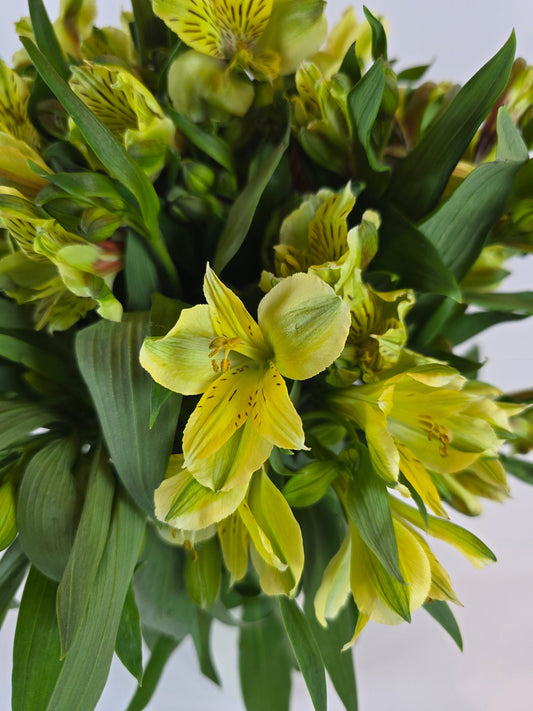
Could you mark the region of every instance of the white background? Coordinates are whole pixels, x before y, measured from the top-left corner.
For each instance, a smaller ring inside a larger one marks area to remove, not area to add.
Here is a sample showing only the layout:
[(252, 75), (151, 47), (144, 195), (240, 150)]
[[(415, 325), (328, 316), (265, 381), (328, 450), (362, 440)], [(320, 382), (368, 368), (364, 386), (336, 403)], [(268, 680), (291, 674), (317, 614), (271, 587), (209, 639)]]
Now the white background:
[[(463, 655), (423, 609), (416, 614), (412, 624), (394, 628), (369, 624), (355, 650), (361, 711), (530, 711), (533, 707), (533, 614), (532, 609), (533, 489), (512, 480), (513, 499), (503, 505), (487, 504), (482, 518), (463, 521), (494, 550), (500, 562), (480, 571), (474, 570), (460, 555), (435, 545), (436, 551), (447, 568), (465, 608), (455, 610), (466, 643)], [(517, 35), (517, 53), (533, 63), (533, 7), (530, 0), (382, 0), (370, 8), (389, 19), (389, 56), (398, 58), (399, 69), (435, 60), (428, 78), (464, 82), (503, 45), (514, 25)], [(217, 626), (214, 635), (214, 657), (224, 684), (223, 692), (199, 674), (190, 639), (183, 643), (171, 660), (148, 710), (153, 711), (242, 711), (236, 661), (236, 637), (234, 631)], [(489, 361), (482, 372), (483, 379), (510, 391), (532, 386), (532, 333), (530, 321), (496, 327), (477, 340)], [(118, 663), (114, 663), (107, 687), (98, 706), (98, 711), (121, 711), (125, 709), (136, 684)], [(0, 56), (8, 61), (17, 46), (12, 23), (27, 12), (24, 0), (0, 0)], [(10, 662), (15, 613), (10, 612), (0, 635), (0, 709), (10, 708)], [(531, 258), (515, 261), (516, 274), (505, 283), (505, 290), (531, 290)], [(116, 24), (121, 4), (116, 0), (99, 0), (98, 25)], [(311, 711), (312, 707), (301, 679), (296, 677), (291, 711)], [(328, 17), (336, 19), (347, 4), (342, 0), (329, 2)], [(341, 705), (332, 690), (328, 707), (331, 711), (340, 711)], [(44, 0), (54, 20), (60, 0)], [(362, 17), (362, 6), (356, 3), (357, 16)]]

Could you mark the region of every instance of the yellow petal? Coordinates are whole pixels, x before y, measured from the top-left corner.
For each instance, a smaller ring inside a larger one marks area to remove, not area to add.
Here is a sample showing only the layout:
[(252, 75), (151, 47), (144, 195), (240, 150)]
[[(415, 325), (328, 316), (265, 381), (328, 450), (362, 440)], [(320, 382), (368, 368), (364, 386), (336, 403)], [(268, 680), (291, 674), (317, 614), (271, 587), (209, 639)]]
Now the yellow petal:
[(209, 345), (215, 333), (209, 315), (209, 308), (205, 305), (198, 305), (182, 311), (176, 324), (164, 338), (146, 338), (140, 351), (140, 362), (156, 382), (173, 391), (188, 395), (201, 394), (218, 377), (214, 370), (209, 354), (211, 349)]
[(15, 138), (27, 144), (33, 148), (38, 148), (40, 141), (38, 133), (29, 118), (27, 108), (30, 95), (30, 91), (25, 81), (2, 60), (0, 60), (0, 127)]
[(236, 512), (219, 523), (218, 528), (218, 535), (225, 565), (230, 574), (230, 586), (244, 577), (248, 568), (248, 552), (249, 536), (248, 531), (241, 518), (238, 512)]
[(238, 429), (221, 447), (205, 458), (193, 460), (189, 467), (191, 474), (203, 485), (215, 490), (228, 491), (237, 486), (247, 485), (252, 475), (268, 458), (272, 449), (272, 444), (262, 437), (249, 419), (244, 426)]
[(350, 590), (350, 571), (351, 539), (350, 532), (348, 531), (339, 551), (335, 554), (328, 564), (324, 572), (321, 583), (314, 600), (314, 608), (317, 619), (324, 628), (327, 624), (326, 618), (335, 618), (345, 603)]
[(189, 419), (185, 428), (183, 438), (183, 448), (187, 467), (197, 458), (205, 458), (221, 447), (246, 421), (252, 411), (253, 401), (262, 379), (262, 369), (251, 364), (234, 368), (218, 375), (206, 390)]
[(268, 567), (282, 572), (286, 571), (288, 567), (287, 563), (282, 561), (274, 552), (271, 542), (253, 515), (246, 501), (243, 501), (239, 507), (238, 512), (242, 522), (246, 528), (256, 552)]
[(184, 458), (180, 455), (171, 455), (168, 472), (177, 472), (165, 479), (155, 492), (155, 513), (157, 518), (175, 528), (190, 530), (202, 529), (220, 521), (233, 513), (245, 496), (247, 485), (236, 487), (230, 491), (217, 493), (199, 484), (187, 469), (181, 468)]
[(241, 300), (221, 282), (212, 269), (208, 265), (204, 281), (204, 293), (210, 309), (211, 318), (217, 335), (224, 336), (228, 338), (238, 338), (242, 341), (234, 347), (234, 351), (242, 354), (251, 359), (264, 362), (271, 355), (259, 327), (250, 315)]
[(305, 437), (301, 419), (289, 397), (285, 382), (276, 367), (271, 363), (262, 380), (252, 408), (252, 422), (262, 436), (276, 446), (287, 449), (305, 449)]
[(302, 380), (312, 377), (326, 368), (338, 357), (344, 348), (350, 325), (350, 313), (348, 307), (324, 281), (314, 275), (298, 273), (284, 279), (279, 283), (261, 300), (258, 310), (258, 322), (274, 353), (272, 360), (282, 375), (291, 379)]
[(311, 264), (318, 265), (326, 262), (339, 260), (348, 249), (347, 238), (347, 218), (355, 203), (355, 198), (348, 183), (342, 192), (329, 198), (320, 205), (309, 225), (309, 247), (311, 255)]
[(437, 489), (430, 475), (424, 466), (408, 449), (398, 444), (398, 449), (400, 456), (400, 468), (403, 474), (423, 500), (438, 516), (449, 518), (443, 506)]

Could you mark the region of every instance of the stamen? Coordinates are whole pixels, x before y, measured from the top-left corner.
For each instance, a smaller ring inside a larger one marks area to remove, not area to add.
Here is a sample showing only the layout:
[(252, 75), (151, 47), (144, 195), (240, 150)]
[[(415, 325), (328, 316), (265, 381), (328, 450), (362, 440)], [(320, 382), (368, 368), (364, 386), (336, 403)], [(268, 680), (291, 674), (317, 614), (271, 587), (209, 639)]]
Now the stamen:
[(419, 420), (420, 424), (427, 434), (428, 441), (435, 439), (440, 443), (439, 449), (439, 453), (442, 458), (448, 456), (448, 445), (451, 441), (451, 434), (449, 430), (443, 426), (436, 423), (430, 415), (420, 415)]
[[(228, 356), (230, 351), (236, 347), (241, 343), (241, 337), (233, 337), (217, 336), (210, 341), (209, 346), (210, 351), (209, 354), (215, 374), (216, 373), (220, 372), (224, 373), (231, 369), (231, 365), (230, 360)], [(216, 356), (222, 351), (224, 352), (224, 356), (220, 362), (220, 367), (216, 361)]]

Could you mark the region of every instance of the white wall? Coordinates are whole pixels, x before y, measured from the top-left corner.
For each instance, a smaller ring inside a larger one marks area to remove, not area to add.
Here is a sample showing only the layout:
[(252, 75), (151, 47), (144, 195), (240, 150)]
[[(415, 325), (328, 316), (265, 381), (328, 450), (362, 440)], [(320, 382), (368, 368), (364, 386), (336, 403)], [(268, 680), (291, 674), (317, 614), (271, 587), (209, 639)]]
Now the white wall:
[[(488, 504), (482, 518), (464, 522), (496, 552), (499, 563), (477, 572), (457, 554), (438, 548), (438, 552), (450, 573), (464, 608), (456, 611), (466, 645), (463, 655), (423, 610), (417, 614), (412, 624), (391, 628), (369, 624), (355, 650), (361, 711), (496, 711), (531, 711), (533, 690), (531, 663), (533, 648), (533, 615), (531, 602), (533, 531), (530, 513), (533, 509), (533, 489), (512, 481), (514, 499), (503, 505)], [(370, 9), (389, 18), (389, 56), (399, 58), (398, 67), (403, 68), (435, 59), (429, 78), (465, 81), (504, 43), (514, 25), (517, 33), (518, 53), (533, 63), (533, 9), (530, 0), (381, 0), (375, 0)], [(198, 674), (191, 643), (185, 642), (175, 654), (149, 707), (150, 711), (174, 711), (181, 708), (196, 711), (242, 711), (236, 671), (236, 642), (234, 632), (218, 626), (215, 631), (215, 658), (225, 684), (223, 693)], [(533, 337), (530, 321), (498, 327), (478, 339), (490, 360), (481, 377), (503, 388), (531, 387)], [(97, 711), (119, 711), (125, 708), (135, 685), (133, 681), (117, 662)], [(8, 60), (16, 47), (11, 25), (20, 15), (27, 14), (23, 0), (2, 1), (0, 32), (0, 56)], [(9, 708), (9, 669), (15, 614), (10, 613), (0, 636), (0, 709)], [(516, 277), (506, 282), (506, 290), (531, 289), (531, 260), (518, 260)], [(117, 22), (120, 4), (117, 0), (100, 0), (99, 25)], [(311, 705), (300, 678), (293, 701), (293, 711), (311, 711)], [(342, 0), (329, 2), (329, 17), (338, 17), (346, 3)], [(59, 0), (44, 0), (54, 19)], [(331, 692), (330, 711), (339, 711), (343, 707)], [(356, 4), (358, 15), (362, 17), (362, 5)]]

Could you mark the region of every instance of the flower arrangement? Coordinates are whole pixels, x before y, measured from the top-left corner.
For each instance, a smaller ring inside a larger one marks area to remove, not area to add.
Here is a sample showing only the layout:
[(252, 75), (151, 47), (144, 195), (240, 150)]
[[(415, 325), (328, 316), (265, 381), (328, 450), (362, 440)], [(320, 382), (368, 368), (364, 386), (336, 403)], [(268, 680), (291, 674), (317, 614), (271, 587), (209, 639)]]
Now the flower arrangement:
[[(133, 0), (120, 28), (94, 26), (95, 0), (61, 0), (59, 17), (52, 25), (41, 0), (29, 0), (29, 16), (16, 25), (23, 46), (10, 66), (0, 62), (0, 544), (0, 618), (4, 617), (25, 578), (14, 641), (13, 711), (93, 711), (105, 684), (114, 652), (139, 684), (127, 711), (145, 709), (166, 662), (181, 640), (192, 635), (202, 673), (218, 682), (208, 643), (213, 619), (238, 626), (242, 695), (248, 711), (289, 709), (291, 669), (300, 669), (316, 711), (326, 711), (326, 670), (346, 710), (358, 708), (351, 648), (368, 623), (399, 624), (425, 608), (461, 646), (461, 636), (449, 603), (459, 603), (448, 573), (431, 550), (431, 539), (442, 539), (480, 568), (496, 558), (482, 540), (452, 520), (455, 510), (475, 517), (483, 499), (504, 500), (509, 494), (506, 472), (532, 481), (532, 464), (519, 456), (533, 447), (531, 392), (505, 394), (478, 378), (478, 352), (457, 355), (456, 347), (489, 326), (533, 314), (533, 295), (498, 291), (509, 257), (529, 253), (533, 244), (533, 68), (515, 57), (514, 37), (462, 88), (422, 81), (427, 66), (396, 73), (381, 20), (367, 10), (361, 23), (350, 9), (328, 34), (321, 0)], [(143, 640), (151, 655), (143, 666)]]

